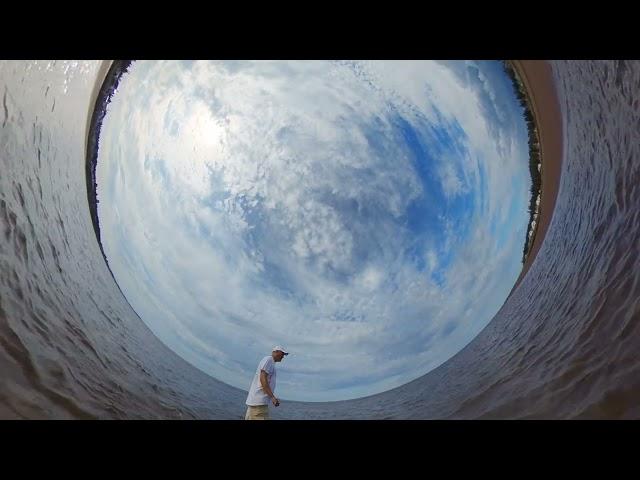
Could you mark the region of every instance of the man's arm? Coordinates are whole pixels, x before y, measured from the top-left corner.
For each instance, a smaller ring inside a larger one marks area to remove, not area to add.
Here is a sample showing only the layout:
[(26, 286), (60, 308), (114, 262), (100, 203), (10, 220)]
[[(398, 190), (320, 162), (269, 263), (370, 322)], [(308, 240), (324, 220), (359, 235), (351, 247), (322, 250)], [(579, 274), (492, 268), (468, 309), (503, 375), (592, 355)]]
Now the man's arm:
[(260, 375), (260, 382), (264, 391), (266, 392), (269, 397), (272, 401), (275, 407), (279, 406), (279, 401), (275, 396), (272, 391), (268, 383), (267, 373), (265, 370), (261, 370)]

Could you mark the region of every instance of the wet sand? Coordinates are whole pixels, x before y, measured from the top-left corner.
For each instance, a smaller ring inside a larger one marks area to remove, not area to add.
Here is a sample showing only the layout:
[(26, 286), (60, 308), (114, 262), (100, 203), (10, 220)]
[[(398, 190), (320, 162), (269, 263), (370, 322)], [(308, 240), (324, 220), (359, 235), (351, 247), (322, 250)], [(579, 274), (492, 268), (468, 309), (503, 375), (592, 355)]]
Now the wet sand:
[(514, 292), (533, 264), (543, 242), (552, 218), (560, 183), (563, 151), (562, 140), (563, 136), (562, 127), (562, 117), (551, 68), (548, 62), (543, 60), (509, 60), (523, 81), (531, 100), (531, 106), (539, 134), (542, 164), (541, 171), (541, 196), (538, 223), (534, 236), (534, 241), (521, 272), (510, 294)]
[[(112, 60), (104, 60), (101, 64), (97, 73), (95, 83), (91, 95), (89, 103), (89, 108), (87, 112), (87, 116), (85, 132), (89, 132), (90, 130), (91, 122), (94, 112), (97, 99), (105, 79), (113, 62)], [(85, 159), (88, 153), (88, 137), (85, 146)]]

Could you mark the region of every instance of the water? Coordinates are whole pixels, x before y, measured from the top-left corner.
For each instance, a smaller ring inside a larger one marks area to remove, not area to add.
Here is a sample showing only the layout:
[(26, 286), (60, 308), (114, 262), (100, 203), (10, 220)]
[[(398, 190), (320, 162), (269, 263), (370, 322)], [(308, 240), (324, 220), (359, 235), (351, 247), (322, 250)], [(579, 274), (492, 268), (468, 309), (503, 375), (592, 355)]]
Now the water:
[(89, 102), (101, 62), (5, 62), (0, 67), (0, 94), (3, 100), (0, 121), (0, 272), (0, 418), (181, 418), (242, 416), (244, 393), (221, 384), (190, 366), (162, 345), (148, 330), (123, 298), (103, 260), (88, 213), (85, 176), (85, 133)]
[[(328, 403), (286, 402), (272, 413), (275, 418), (640, 418), (640, 264), (640, 62), (551, 62), (562, 111), (564, 129), (564, 158), (556, 208), (544, 241), (532, 267), (491, 323), (465, 349), (434, 371), (402, 387), (365, 399)], [(217, 381), (184, 362), (156, 339), (124, 299), (105, 264), (93, 230), (87, 199), (85, 168), (85, 145), (88, 119), (97, 82), (102, 82), (103, 62), (8, 62), (0, 63), (0, 359), (0, 418), (193, 418), (240, 419), (244, 414), (246, 393)]]

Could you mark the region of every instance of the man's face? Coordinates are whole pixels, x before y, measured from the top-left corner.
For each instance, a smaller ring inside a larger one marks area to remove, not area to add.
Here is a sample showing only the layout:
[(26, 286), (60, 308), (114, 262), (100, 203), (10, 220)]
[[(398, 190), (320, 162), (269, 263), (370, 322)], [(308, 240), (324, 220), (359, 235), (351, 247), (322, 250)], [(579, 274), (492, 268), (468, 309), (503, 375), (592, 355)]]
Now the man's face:
[(278, 350), (274, 352), (274, 361), (276, 362), (281, 362), (285, 355), (284, 352)]

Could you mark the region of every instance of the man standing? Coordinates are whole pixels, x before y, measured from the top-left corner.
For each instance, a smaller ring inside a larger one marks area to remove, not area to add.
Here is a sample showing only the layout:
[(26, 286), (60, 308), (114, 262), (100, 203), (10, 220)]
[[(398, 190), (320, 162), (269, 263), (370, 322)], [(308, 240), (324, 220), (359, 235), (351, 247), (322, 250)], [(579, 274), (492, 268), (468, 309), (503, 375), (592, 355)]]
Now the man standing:
[(275, 397), (274, 392), (276, 385), (276, 373), (275, 362), (281, 362), (284, 357), (289, 354), (282, 346), (274, 346), (271, 356), (266, 356), (260, 361), (250, 387), (247, 399), (245, 403), (248, 407), (245, 416), (245, 420), (269, 420), (269, 411), (268, 406), (270, 400), (276, 408), (280, 404), (279, 399)]

